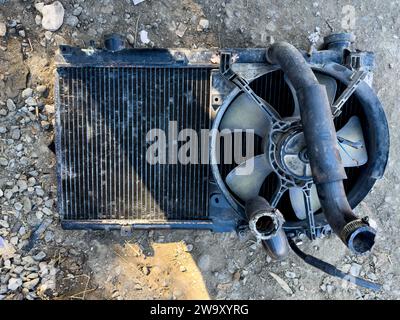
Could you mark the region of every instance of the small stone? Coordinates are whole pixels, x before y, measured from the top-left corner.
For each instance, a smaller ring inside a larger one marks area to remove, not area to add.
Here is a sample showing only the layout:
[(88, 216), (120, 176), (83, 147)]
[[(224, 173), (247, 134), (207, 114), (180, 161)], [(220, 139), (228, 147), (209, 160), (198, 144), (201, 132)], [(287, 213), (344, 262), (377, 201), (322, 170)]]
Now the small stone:
[(200, 19), (197, 27), (197, 31), (203, 31), (209, 28), (209, 20), (205, 19)]
[(46, 30), (52, 31), (56, 31), (62, 26), (64, 17), (64, 9), (62, 5), (59, 1), (56, 1), (49, 5), (44, 5), (43, 3), (39, 3), (35, 4), (35, 8), (42, 14), (42, 27)]
[(0, 23), (0, 36), (3, 37), (5, 36), (7, 32), (7, 28), (5, 23), (1, 22)]
[(52, 39), (53, 33), (50, 31), (46, 31), (44, 35), (45, 35), (45, 39), (49, 41)]
[(23, 37), (24, 39), (26, 36), (26, 34), (24, 30), (19, 30), (18, 32), (19, 36)]
[(41, 197), (44, 196), (44, 192), (42, 188), (41, 187), (37, 187), (35, 190), (36, 194)]
[(23, 205), (23, 209), (25, 213), (29, 213), (30, 212), (32, 208), (32, 204), (30, 199), (28, 197), (24, 197), (22, 201)]
[(0, 157), (0, 165), (3, 166), (7, 166), (8, 164), (8, 160), (2, 157)]
[(33, 255), (33, 259), (36, 261), (40, 261), (42, 260), (46, 257), (46, 253), (42, 251), (41, 251), (34, 256)]
[(150, 39), (148, 37), (148, 32), (144, 30), (141, 30), (139, 34), (141, 42), (144, 44), (146, 44), (150, 43)]
[(23, 90), (21, 94), (22, 98), (25, 99), (26, 99), (32, 96), (33, 94), (33, 89), (29, 88), (27, 88)]
[(0, 188), (0, 197), (4, 196), (2, 195), (4, 194), (2, 190)]
[(181, 272), (185, 272), (187, 270), (185, 266), (180, 266), (180, 270)]
[(350, 274), (354, 276), (359, 276), (362, 266), (360, 264), (354, 263), (351, 266), (350, 270)]
[(46, 113), (50, 114), (54, 114), (55, 113), (55, 109), (54, 105), (45, 105), (45, 109)]
[(184, 35), (187, 29), (187, 26), (185, 24), (181, 23), (179, 23), (178, 27), (175, 32), (178, 37), (182, 38)]
[(76, 27), (79, 22), (79, 20), (76, 16), (72, 15), (66, 18), (65, 23), (71, 27)]
[(4, 192), (4, 196), (8, 199), (11, 199), (12, 195), (13, 197), (13, 192), (9, 189), (8, 189)]
[(186, 246), (186, 250), (184, 251), (188, 252), (191, 252), (193, 249), (193, 245), (191, 244), (187, 244)]
[(146, 0), (132, 0), (133, 4), (136, 5), (137, 5), (145, 1)]
[(296, 274), (294, 272), (286, 271), (285, 274), (286, 277), (292, 279), (296, 278)]
[(23, 287), (29, 290), (33, 290), (39, 282), (41, 280), (38, 278), (31, 280), (24, 283), (23, 282)]
[(18, 187), (20, 192), (24, 191), (28, 188), (27, 181), (23, 180), (19, 180), (17, 181), (17, 185)]
[(18, 211), (20, 211), (23, 207), (23, 206), (20, 202), (16, 202), (14, 205), (14, 208)]
[(37, 106), (37, 101), (34, 97), (30, 97), (26, 99), (25, 102), (28, 106), (33, 106), (31, 107)]
[(47, 88), (45, 85), (40, 85), (36, 87), (36, 92), (37, 92), (42, 95), (46, 92)]
[(145, 275), (149, 275), (150, 271), (148, 267), (147, 266), (143, 266), (142, 269), (143, 274)]
[(8, 283), (8, 289), (12, 291), (14, 291), (18, 289), (22, 284), (22, 280), (18, 278), (10, 278), (9, 282)]
[(14, 102), (12, 101), (14, 100), (8, 99), (6, 104), (9, 111), (11, 111), (11, 112), (16, 110), (16, 106)]
[(21, 134), (20, 129), (16, 128), (12, 130), (11, 133), (11, 138), (14, 140), (19, 140), (21, 136)]
[(205, 254), (201, 256), (200, 256), (197, 263), (200, 270), (204, 271), (208, 271), (210, 268), (211, 264), (211, 260), (209, 255)]
[(6, 127), (0, 127), (0, 134), (5, 133), (8, 131)]
[(74, 16), (79, 16), (82, 12), (83, 8), (79, 6), (75, 8), (72, 13)]
[(41, 25), (42, 21), (42, 17), (40, 15), (36, 15), (35, 18), (35, 24), (37, 25)]
[(45, 236), (44, 238), (46, 243), (47, 243), (51, 242), (54, 238), (54, 233), (51, 231), (49, 230), (45, 232)]
[(10, 243), (15, 246), (17, 245), (19, 240), (17, 236), (15, 236), (10, 239)]
[(133, 35), (132, 34), (128, 34), (126, 38), (128, 42), (130, 45), (134, 45), (135, 43), (135, 39)]
[(26, 228), (23, 226), (21, 226), (18, 232), (20, 236), (21, 235), (22, 236), (26, 234)]
[(47, 215), (49, 215), (49, 216), (53, 214), (53, 213), (50, 209), (45, 207), (46, 208), (42, 208), (42, 212)]

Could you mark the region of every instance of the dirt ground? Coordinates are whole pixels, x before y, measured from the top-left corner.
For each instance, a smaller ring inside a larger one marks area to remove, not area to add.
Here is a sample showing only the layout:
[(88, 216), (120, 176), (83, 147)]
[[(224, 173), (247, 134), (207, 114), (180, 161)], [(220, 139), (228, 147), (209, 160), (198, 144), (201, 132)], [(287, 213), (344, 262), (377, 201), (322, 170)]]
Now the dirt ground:
[[(0, 261), (0, 299), (208, 299), (400, 299), (400, 239), (398, 232), (400, 225), (400, 172), (399, 131), (396, 124), (400, 122), (398, 89), (400, 69), (396, 61), (400, 59), (400, 1), (348, 0), (323, 1), (275, 0), (229, 0), (225, 1), (195, 0), (172, 1), (164, 0), (147, 0), (135, 6), (132, 0), (61, 0), (65, 13), (63, 26), (55, 32), (44, 31), (40, 23), (41, 16), (33, 4), (40, 1), (0, 0), (0, 23), (7, 24), (7, 35), (0, 38), (0, 235), (3, 249)], [(335, 236), (314, 241), (303, 240), (302, 249), (323, 258), (343, 270), (383, 283), (383, 291), (376, 293), (349, 285), (322, 273), (303, 263), (293, 254), (284, 262), (272, 262), (250, 235), (240, 239), (235, 233), (219, 234), (203, 231), (135, 231), (132, 237), (122, 237), (118, 232), (64, 231), (60, 228), (56, 202), (55, 156), (47, 147), (53, 138), (54, 104), (52, 91), (54, 79), (54, 54), (58, 44), (63, 43), (85, 46), (93, 39), (99, 45), (104, 34), (115, 32), (128, 36), (134, 46), (203, 48), (218, 47), (267, 47), (272, 39), (289, 41), (300, 48), (307, 48), (310, 34), (323, 37), (333, 31), (340, 32), (344, 27), (355, 32), (357, 48), (376, 52), (376, 68), (374, 76), (374, 87), (385, 108), (391, 132), (391, 155), (385, 176), (355, 211), (372, 217), (378, 224), (377, 244), (371, 255), (358, 257), (352, 255)], [(141, 30), (147, 30), (150, 43), (145, 46), (138, 37)], [(346, 19), (349, 8), (345, 5), (352, 5), (356, 17), (350, 24)], [(209, 29), (198, 28), (200, 18), (209, 20)]]

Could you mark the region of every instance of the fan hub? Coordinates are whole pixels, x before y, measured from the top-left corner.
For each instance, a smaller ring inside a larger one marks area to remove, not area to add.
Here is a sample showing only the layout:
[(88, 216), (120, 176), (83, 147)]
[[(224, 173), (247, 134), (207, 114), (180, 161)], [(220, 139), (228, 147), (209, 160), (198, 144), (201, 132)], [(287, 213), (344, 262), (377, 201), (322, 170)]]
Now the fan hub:
[(277, 147), (279, 163), (284, 171), (288, 174), (293, 176), (298, 179), (303, 180), (308, 180), (312, 178), (312, 174), (305, 140), (304, 135), (302, 131), (297, 129), (293, 129), (288, 132), (282, 135)]

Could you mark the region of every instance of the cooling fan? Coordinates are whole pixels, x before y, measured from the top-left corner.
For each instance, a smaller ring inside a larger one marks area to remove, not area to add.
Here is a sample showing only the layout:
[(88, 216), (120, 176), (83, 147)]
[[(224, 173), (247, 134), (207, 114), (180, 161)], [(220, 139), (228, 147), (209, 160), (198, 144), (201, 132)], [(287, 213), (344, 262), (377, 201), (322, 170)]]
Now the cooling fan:
[[(274, 174), (278, 177), (275, 190), (269, 202), (273, 207), (277, 206), (284, 193), (288, 192), (291, 205), (298, 220), (309, 219), (321, 208), (315, 185), (312, 180), (312, 176), (306, 144), (300, 123), (300, 116), (298, 100), (289, 79), (284, 79), (291, 90), (294, 106), (292, 114), (283, 118), (278, 114), (282, 107), (273, 105), (263, 100), (264, 104), (278, 117), (290, 124), (284, 128), (279, 127), (275, 128), (271, 125), (272, 121), (268, 113), (262, 108), (245, 92), (239, 93), (226, 110), (219, 126), (220, 130), (228, 129), (233, 131), (251, 129), (259, 137), (258, 141), (262, 141), (261, 146), (262, 153), (246, 160), (248, 162), (254, 162), (254, 169), (251, 174), (241, 174), (240, 169), (244, 167), (246, 163), (240, 164), (229, 172), (225, 179), (226, 184), (234, 195), (243, 203), (259, 194), (262, 186), (269, 175)], [(346, 123), (337, 133), (337, 142), (344, 168), (361, 167), (367, 162), (368, 156), (360, 120), (358, 116), (354, 115), (349, 118)], [(337, 80), (321, 73), (316, 73), (318, 81), (326, 87), (329, 100), (333, 105), (337, 90)]]

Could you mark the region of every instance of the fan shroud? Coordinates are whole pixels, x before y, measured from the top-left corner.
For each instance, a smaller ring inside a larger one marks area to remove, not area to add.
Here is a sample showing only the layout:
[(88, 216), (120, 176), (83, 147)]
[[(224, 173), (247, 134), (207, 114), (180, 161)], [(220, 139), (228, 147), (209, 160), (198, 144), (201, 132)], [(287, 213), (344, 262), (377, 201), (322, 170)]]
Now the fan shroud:
[[(250, 86), (254, 93), (271, 105), (282, 118), (286, 118), (293, 114), (295, 107), (295, 101), (291, 90), (285, 79), (283, 72), (280, 69), (267, 72), (258, 76), (250, 82)], [(334, 119), (336, 131), (338, 131), (344, 127), (351, 117), (357, 116), (360, 120), (362, 131), (366, 133), (367, 127), (366, 117), (362, 104), (354, 93), (345, 103), (342, 113)], [(295, 214), (289, 198), (289, 193), (287, 190), (279, 201), (276, 207), (281, 211), (285, 218), (286, 222), (284, 227), (286, 231), (292, 231), (296, 233), (308, 233), (308, 225), (307, 220), (299, 220)], [(362, 166), (345, 168), (347, 178), (344, 182), (346, 193), (353, 208), (359, 204), (363, 197), (360, 197), (359, 190), (355, 192), (354, 187), (358, 188), (357, 183), (362, 172), (368, 164), (368, 162)], [(226, 184), (225, 180), (228, 175), (238, 164), (236, 163), (227, 164), (222, 162), (218, 164), (218, 171), (221, 179), (216, 179), (222, 191), (226, 190), (225, 194), (233, 207), (240, 211), (244, 207), (244, 202), (233, 193)], [(271, 172), (265, 180), (260, 190), (259, 195), (270, 201), (274, 193), (278, 187), (279, 179), (275, 172)], [(319, 234), (330, 232), (330, 228), (326, 221), (321, 209), (314, 212), (315, 226), (320, 230)], [(347, 85), (331, 74), (327, 74), (323, 70), (315, 68), (313, 72), (317, 75), (328, 75), (336, 80), (337, 88), (334, 101), (340, 96), (342, 92), (346, 89)], [(254, 142), (255, 156), (262, 154), (262, 139), (256, 135)], [(373, 185), (368, 183), (363, 191), (364, 196), (369, 192)], [(369, 147), (368, 135), (364, 135), (367, 152), (369, 156)], [(241, 92), (237, 91), (227, 103), (231, 103)], [(219, 153), (223, 155), (224, 149), (224, 145), (222, 141), (220, 147)], [(243, 135), (243, 144), (245, 144), (245, 135)], [(220, 157), (224, 160), (224, 155)]]

